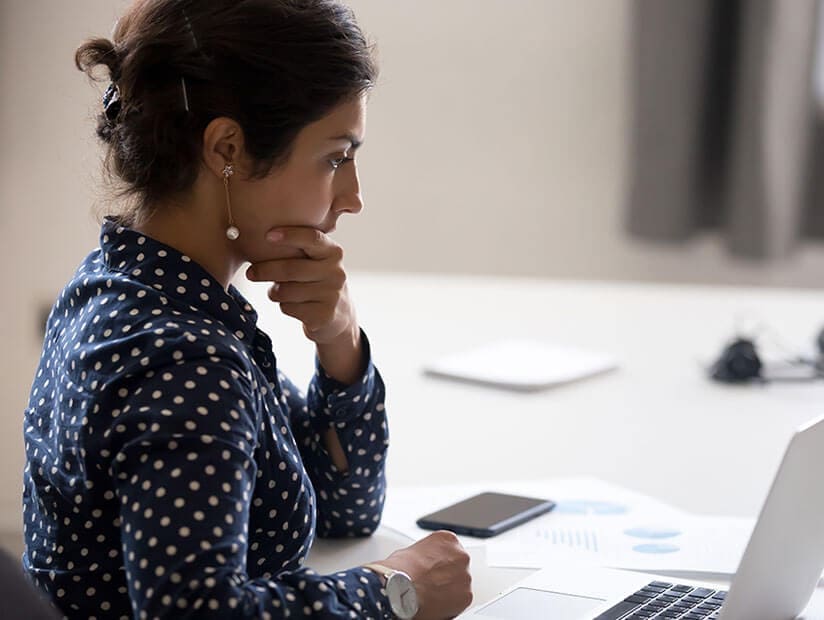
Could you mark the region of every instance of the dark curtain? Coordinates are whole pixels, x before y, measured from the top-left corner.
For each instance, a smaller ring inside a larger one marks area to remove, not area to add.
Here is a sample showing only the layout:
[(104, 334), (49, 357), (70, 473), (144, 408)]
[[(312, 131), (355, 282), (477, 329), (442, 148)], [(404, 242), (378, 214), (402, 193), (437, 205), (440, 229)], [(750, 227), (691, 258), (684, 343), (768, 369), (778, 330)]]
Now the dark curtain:
[(815, 99), (813, 75), (817, 30), (818, 0), (635, 0), (632, 6), (632, 107), (628, 228), (635, 236), (662, 241), (681, 241), (707, 229), (720, 230), (733, 254), (767, 259), (788, 254), (802, 237), (824, 236), (824, 217), (820, 208), (824, 184), (818, 180), (824, 165), (823, 130)]

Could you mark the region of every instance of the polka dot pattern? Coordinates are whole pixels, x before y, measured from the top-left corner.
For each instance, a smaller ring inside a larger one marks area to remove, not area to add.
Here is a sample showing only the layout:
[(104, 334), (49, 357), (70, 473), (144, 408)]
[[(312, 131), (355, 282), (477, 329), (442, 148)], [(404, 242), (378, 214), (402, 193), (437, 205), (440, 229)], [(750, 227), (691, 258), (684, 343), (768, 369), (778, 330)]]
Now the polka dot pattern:
[[(25, 416), (24, 526), (25, 538), (24, 568), (62, 613), (69, 618), (285, 618), (391, 618), (379, 577), (361, 568), (322, 576), (302, 566), (315, 536), (367, 536), (378, 526), (385, 495), (384, 462), (388, 443), (383, 381), (372, 363), (365, 335), (367, 367), (361, 380), (348, 387), (327, 376), (319, 364), (305, 396), (278, 369), (270, 338), (256, 327), (257, 315), (233, 286), (226, 290), (195, 262), (170, 247), (106, 219), (99, 249), (88, 256), (54, 305)], [(321, 438), (330, 426), (336, 429), (350, 465), (346, 475), (335, 468)]]

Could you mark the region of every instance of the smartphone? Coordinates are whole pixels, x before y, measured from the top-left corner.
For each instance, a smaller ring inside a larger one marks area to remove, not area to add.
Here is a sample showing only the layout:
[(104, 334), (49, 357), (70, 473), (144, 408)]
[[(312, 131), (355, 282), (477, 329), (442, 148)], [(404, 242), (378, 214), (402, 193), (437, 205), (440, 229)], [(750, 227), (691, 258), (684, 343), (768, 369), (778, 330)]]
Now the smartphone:
[(495, 536), (540, 515), (547, 513), (555, 507), (555, 503), (549, 500), (490, 492), (484, 492), (422, 517), (416, 522), (419, 527), (431, 530), (448, 530), (457, 534), (483, 538)]

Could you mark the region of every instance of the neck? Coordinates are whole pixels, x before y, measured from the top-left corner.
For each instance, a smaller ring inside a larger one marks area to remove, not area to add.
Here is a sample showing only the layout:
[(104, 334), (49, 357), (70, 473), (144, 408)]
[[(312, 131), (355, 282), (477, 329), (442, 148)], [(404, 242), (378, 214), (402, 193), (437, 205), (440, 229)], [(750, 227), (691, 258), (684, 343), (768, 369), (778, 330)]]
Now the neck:
[(152, 215), (144, 220), (135, 222), (134, 229), (183, 253), (199, 264), (226, 289), (242, 262), (236, 255), (229, 240), (225, 236), (225, 223), (209, 216), (216, 211), (207, 209), (197, 209), (187, 205), (176, 205), (164, 204), (153, 210)]

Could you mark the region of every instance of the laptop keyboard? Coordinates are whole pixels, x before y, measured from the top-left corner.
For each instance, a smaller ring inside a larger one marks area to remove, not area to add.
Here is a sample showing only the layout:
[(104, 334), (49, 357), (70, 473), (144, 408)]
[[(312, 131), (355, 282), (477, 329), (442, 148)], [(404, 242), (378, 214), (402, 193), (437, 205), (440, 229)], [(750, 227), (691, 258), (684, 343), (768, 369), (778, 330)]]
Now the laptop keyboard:
[(654, 619), (679, 620), (708, 620), (718, 618), (727, 591), (654, 581), (639, 590), (596, 618), (595, 620), (650, 620)]

